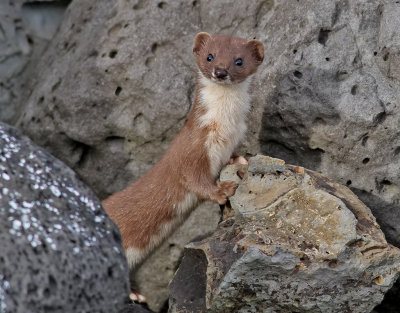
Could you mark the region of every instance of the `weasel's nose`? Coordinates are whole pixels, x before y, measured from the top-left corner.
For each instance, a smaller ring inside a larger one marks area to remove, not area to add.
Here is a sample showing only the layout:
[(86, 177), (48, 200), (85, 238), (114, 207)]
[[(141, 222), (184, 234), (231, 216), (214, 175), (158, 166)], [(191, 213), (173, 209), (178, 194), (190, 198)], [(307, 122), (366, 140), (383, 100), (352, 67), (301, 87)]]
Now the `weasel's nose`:
[(219, 79), (224, 79), (226, 78), (228, 74), (227, 71), (219, 69), (218, 69), (216, 70), (215, 71), (215, 76)]

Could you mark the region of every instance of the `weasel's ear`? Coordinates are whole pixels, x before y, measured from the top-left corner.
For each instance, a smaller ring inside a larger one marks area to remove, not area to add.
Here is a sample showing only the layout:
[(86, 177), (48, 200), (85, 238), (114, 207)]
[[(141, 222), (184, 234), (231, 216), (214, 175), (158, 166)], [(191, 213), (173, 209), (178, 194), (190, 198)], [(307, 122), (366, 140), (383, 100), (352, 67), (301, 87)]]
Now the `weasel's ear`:
[(250, 48), (252, 52), (252, 54), (256, 61), (260, 64), (263, 62), (264, 56), (264, 47), (262, 42), (257, 40), (249, 40), (247, 44)]
[(194, 54), (198, 54), (199, 52), (209, 39), (211, 39), (211, 35), (205, 32), (199, 32), (195, 37), (193, 45), (193, 52)]

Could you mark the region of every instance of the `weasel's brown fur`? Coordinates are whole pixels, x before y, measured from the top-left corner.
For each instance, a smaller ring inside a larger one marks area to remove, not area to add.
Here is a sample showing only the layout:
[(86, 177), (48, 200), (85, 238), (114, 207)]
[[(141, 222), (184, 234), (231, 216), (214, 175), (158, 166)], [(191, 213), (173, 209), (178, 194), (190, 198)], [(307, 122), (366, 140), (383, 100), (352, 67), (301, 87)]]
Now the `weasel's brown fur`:
[[(194, 40), (193, 51), (200, 71), (197, 86), (196, 95), (193, 108), (184, 127), (170, 145), (163, 157), (144, 175), (132, 184), (103, 201), (103, 205), (109, 215), (120, 229), (127, 258), (131, 268), (135, 267), (186, 218), (199, 200), (206, 199), (222, 204), (235, 192), (236, 184), (230, 181), (216, 182), (217, 176), (222, 166), (226, 164), (246, 131), (245, 119), (249, 108), (248, 77), (255, 72), (263, 60), (264, 54), (262, 42), (255, 40), (249, 40), (221, 35), (212, 36), (206, 33), (199, 33)], [(243, 62), (240, 66), (234, 63), (239, 63), (238, 58)]]

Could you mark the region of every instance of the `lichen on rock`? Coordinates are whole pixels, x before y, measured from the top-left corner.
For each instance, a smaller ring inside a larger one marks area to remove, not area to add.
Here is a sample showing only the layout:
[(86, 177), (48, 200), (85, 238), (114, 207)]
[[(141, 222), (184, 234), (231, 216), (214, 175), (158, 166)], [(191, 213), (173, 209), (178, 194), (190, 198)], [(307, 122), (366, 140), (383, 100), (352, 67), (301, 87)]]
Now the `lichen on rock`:
[[(226, 207), (223, 221), (216, 232), (205, 240), (188, 245), (181, 265), (171, 285), (171, 312), (361, 312), (369, 312), (382, 301), (384, 294), (396, 280), (400, 266), (400, 251), (386, 242), (385, 238), (369, 209), (347, 188), (318, 173), (299, 167), (287, 165), (281, 160), (259, 155), (250, 159), (248, 165), (235, 164), (227, 166), (221, 174), (221, 180), (235, 180), (239, 186), (234, 196), (230, 198), (231, 208)], [(193, 268), (197, 268), (196, 280), (203, 288), (202, 292), (189, 287), (196, 285), (191, 282)]]

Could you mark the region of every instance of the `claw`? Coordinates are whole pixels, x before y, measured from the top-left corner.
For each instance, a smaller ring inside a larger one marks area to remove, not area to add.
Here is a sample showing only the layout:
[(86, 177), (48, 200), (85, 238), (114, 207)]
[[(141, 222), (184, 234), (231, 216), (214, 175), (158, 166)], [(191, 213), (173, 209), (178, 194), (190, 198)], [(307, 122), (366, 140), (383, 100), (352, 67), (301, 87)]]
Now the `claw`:
[(147, 301), (145, 296), (144, 296), (138, 292), (136, 291), (131, 291), (130, 295), (129, 296), (130, 299), (135, 302), (139, 303), (143, 303)]
[(239, 163), (237, 164), (247, 165), (248, 163), (248, 162), (243, 156), (239, 156), (237, 157), (231, 158), (229, 162), (229, 164), (234, 164)]

